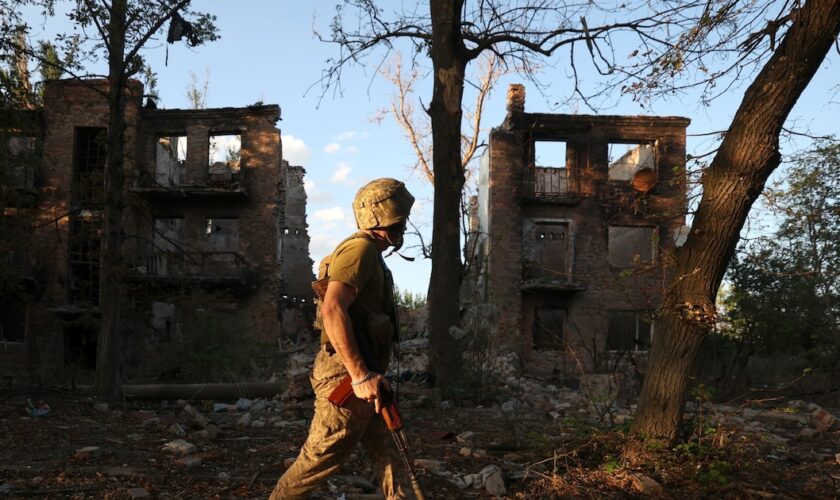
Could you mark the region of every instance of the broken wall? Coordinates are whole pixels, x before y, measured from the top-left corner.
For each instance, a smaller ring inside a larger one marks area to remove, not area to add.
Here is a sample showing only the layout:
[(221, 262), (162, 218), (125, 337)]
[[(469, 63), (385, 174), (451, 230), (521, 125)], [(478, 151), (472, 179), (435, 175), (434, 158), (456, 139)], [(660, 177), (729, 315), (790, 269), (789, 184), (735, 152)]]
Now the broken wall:
[[(559, 371), (570, 374), (606, 369), (622, 346), (615, 343), (616, 329), (638, 329), (631, 352), (645, 351), (650, 331), (655, 331), (655, 312), (662, 299), (662, 291), (671, 271), (667, 264), (676, 247), (674, 237), (683, 229), (685, 209), (685, 130), (689, 120), (677, 117), (590, 116), (524, 113), (524, 107), (512, 102), (505, 123), (491, 132), (486, 169), (481, 170), (478, 217), (487, 241), (483, 249), (487, 301), (500, 310), (497, 335), (518, 348), (522, 355), (531, 359), (543, 357)], [(564, 158), (540, 165), (539, 145), (562, 141)], [(627, 326), (629, 313), (633, 312), (634, 324)]]

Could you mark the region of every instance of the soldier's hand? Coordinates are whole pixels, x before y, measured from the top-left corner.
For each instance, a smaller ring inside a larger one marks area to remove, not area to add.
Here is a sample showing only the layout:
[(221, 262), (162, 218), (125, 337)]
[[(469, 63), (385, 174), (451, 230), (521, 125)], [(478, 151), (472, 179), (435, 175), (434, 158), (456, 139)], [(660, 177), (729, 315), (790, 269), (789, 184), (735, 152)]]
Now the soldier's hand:
[(388, 382), (384, 379), (383, 375), (376, 373), (371, 373), (370, 377), (362, 383), (352, 386), (355, 396), (367, 402), (374, 403), (376, 412), (379, 413), (381, 405), (380, 404), (381, 391), (380, 387), (384, 384), (385, 387), (389, 388)]

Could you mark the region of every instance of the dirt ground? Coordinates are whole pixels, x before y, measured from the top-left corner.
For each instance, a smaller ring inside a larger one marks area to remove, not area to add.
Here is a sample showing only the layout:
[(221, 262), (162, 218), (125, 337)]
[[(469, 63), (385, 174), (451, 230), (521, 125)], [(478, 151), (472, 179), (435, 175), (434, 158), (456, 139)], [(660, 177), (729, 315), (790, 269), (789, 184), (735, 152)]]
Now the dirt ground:
[[(539, 412), (506, 414), (498, 408), (447, 408), (420, 402), (429, 396), (414, 394), (403, 399), (403, 413), (413, 457), (420, 460), (419, 476), (428, 498), (492, 498), (485, 488), (458, 488), (456, 479), (479, 473), (487, 466), (496, 464), (503, 473), (507, 498), (634, 498), (648, 495), (667, 498), (839, 498), (840, 490), (840, 431), (832, 431), (781, 441), (760, 433), (751, 434), (723, 425), (710, 426), (686, 444), (670, 450), (650, 450), (650, 460), (632, 468), (621, 458), (622, 430), (595, 429), (576, 419), (554, 419)], [(265, 498), (305, 438), (312, 403), (286, 404), (270, 401), (264, 410), (252, 412), (250, 425), (236, 425), (244, 413), (235, 411), (213, 412), (213, 401), (191, 403), (221, 430), (215, 437), (206, 436), (205, 429), (176, 402), (130, 401), (105, 408), (86, 395), (72, 390), (14, 387), (0, 393), (0, 498), (93, 498), (161, 498)], [(371, 473), (361, 452), (320, 493), (320, 498), (378, 498), (371, 483)], [(164, 449), (164, 445), (180, 438), (196, 446), (186, 455)], [(44, 416), (28, 416), (29, 401), (34, 408), (50, 409)]]

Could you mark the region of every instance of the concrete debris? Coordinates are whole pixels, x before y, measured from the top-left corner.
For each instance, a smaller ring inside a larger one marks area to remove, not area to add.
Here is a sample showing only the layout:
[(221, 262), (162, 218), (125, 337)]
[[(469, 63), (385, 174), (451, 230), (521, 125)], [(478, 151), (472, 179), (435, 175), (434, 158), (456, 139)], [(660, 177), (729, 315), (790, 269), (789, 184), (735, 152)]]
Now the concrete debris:
[(483, 469), (480, 473), (485, 490), (490, 494), (494, 496), (502, 496), (506, 494), (506, 490), (501, 469), (495, 465), (489, 465)]
[(174, 462), (178, 465), (186, 469), (191, 469), (201, 465), (203, 460), (199, 457), (189, 456), (191, 457), (186, 457), (178, 459)]
[(174, 423), (169, 429), (169, 432), (179, 436), (184, 436), (186, 435), (186, 431), (182, 425), (178, 423)]
[(351, 487), (360, 489), (363, 493), (372, 493), (376, 491), (377, 487), (372, 483), (366, 479), (362, 477), (358, 476), (336, 476), (336, 479), (340, 480), (346, 483)]
[(434, 459), (416, 458), (414, 461), (415, 468), (416, 467), (428, 470), (432, 472), (441, 472), (445, 470), (445, 465), (443, 461)]
[(110, 407), (108, 403), (103, 402), (101, 403), (96, 403), (93, 405), (93, 409), (98, 412), (107, 413), (110, 409)]
[(177, 453), (185, 455), (190, 454), (196, 451), (196, 446), (182, 439), (171, 441), (163, 445), (162, 450)]
[(269, 406), (269, 402), (264, 399), (260, 398), (260, 399), (255, 400), (252, 404), (250, 411), (253, 412), (260, 412), (265, 411)]
[(508, 414), (513, 413), (516, 409), (517, 405), (515, 400), (509, 400), (502, 404), (501, 407), (504, 413)]
[(311, 398), (313, 394), (310, 381), (310, 376), (311, 370), (308, 368), (299, 368), (295, 369), (286, 369), (286, 379), (287, 387), (282, 397), (286, 400), (298, 400)]
[(472, 431), (466, 431), (461, 433), (456, 436), (456, 441), (461, 444), (468, 444), (474, 442), (476, 435), (476, 433)]
[(230, 473), (223, 471), (222, 471), (218, 473), (217, 478), (219, 481), (228, 481), (232, 478), (231, 477)]
[(192, 406), (188, 404), (184, 404), (183, 409), (184, 412), (195, 420), (195, 421), (200, 427), (205, 428), (208, 426), (209, 422), (205, 416), (198, 410)]
[(273, 426), (282, 428), (289, 427), (302, 427), (308, 425), (308, 421), (303, 419), (296, 420), (289, 421), (283, 420), (278, 420), (273, 423)]
[(79, 460), (85, 460), (101, 456), (102, 452), (100, 448), (95, 446), (86, 446), (75, 451), (74, 457)]
[(837, 418), (825, 409), (819, 407), (812, 411), (811, 418), (812, 426), (820, 433), (829, 431), (837, 422)]
[(228, 412), (233, 412), (238, 411), (237, 406), (234, 404), (221, 403), (217, 402), (213, 404), (213, 413)]
[(240, 398), (236, 403), (235, 405), (238, 411), (249, 411), (253, 403), (252, 400), (245, 398)]
[(246, 427), (250, 425), (251, 421), (251, 414), (249, 413), (244, 413), (238, 420), (236, 424), (237, 426)]
[(220, 431), (219, 427), (212, 423), (208, 424), (207, 428), (195, 432), (190, 435), (196, 439), (214, 439), (219, 435)]
[(263, 419), (259, 419), (252, 422), (251, 423), (251, 427), (254, 428), (261, 428), (265, 427), (266, 423)]
[(635, 489), (644, 495), (653, 496), (660, 495), (663, 491), (662, 485), (653, 479), (646, 475), (641, 473), (631, 473), (630, 476)]
[(130, 499), (135, 500), (135, 499), (152, 498), (151, 494), (143, 488), (139, 487), (127, 489), (127, 493)]

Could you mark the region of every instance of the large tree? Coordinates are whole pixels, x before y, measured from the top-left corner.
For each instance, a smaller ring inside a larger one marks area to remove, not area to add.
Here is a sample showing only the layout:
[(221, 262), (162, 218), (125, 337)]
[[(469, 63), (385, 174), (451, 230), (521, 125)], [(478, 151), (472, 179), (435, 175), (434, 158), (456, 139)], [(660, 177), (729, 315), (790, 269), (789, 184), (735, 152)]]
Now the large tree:
[(459, 320), (458, 292), (463, 278), (460, 238), (461, 200), (465, 177), (461, 154), (462, 103), (467, 66), (485, 52), (492, 52), (502, 64), (515, 68), (527, 78), (535, 77), (531, 71), (539, 59), (562, 53), (574, 78), (571, 87), (578, 96), (585, 96), (578, 85), (574, 48), (583, 45), (583, 56), (602, 70), (617, 67), (614, 46), (621, 46), (620, 37), (636, 34), (649, 49), (646, 55), (665, 52), (673, 45), (667, 39), (667, 31), (684, 32), (698, 25), (705, 1), (661, 2), (660, 9), (648, 9), (648, 1), (623, 3), (606, 10), (595, 2), (570, 3), (559, 0), (531, 0), (519, 2), (500, 0), (430, 0), (427, 11), (413, 5), (390, 11), (371, 0), (345, 0), (338, 8), (327, 40), (340, 45), (340, 55), (329, 61), (323, 78), (326, 86), (339, 86), (342, 69), (381, 47), (389, 49), (402, 40), (412, 44), (415, 57), (427, 55), (431, 59), (433, 84), (432, 97), (427, 111), (431, 120), (433, 149), (434, 209), (431, 252), (432, 266), (428, 295), (431, 369), (443, 385), (454, 382), (461, 366), (460, 348), (448, 332)]
[[(89, 38), (81, 39), (63, 33), (56, 37), (59, 42), (79, 47), (78, 64), (71, 68), (62, 68), (72, 75), (81, 78), (95, 76), (84, 70), (83, 63), (93, 63), (104, 55), (107, 62), (107, 79), (109, 84), (104, 94), (109, 106), (102, 218), (103, 226), (100, 255), (100, 332), (97, 340), (96, 393), (102, 400), (113, 401), (120, 397), (121, 383), (120, 379), (122, 336), (120, 315), (124, 290), (123, 278), (124, 268), (122, 250), (123, 239), (125, 136), (126, 125), (125, 112), (129, 81), (145, 68), (140, 52), (152, 38), (161, 34), (169, 21), (175, 20), (169, 28), (168, 39), (173, 41), (185, 36), (192, 46), (217, 38), (213, 15), (188, 11), (191, 0), (79, 0), (67, 3), (67, 18)], [(56, 0), (3, 0), (4, 6), (16, 10), (29, 5), (42, 6), (45, 16), (55, 16)], [(17, 30), (25, 32), (27, 27), (18, 16), (10, 16)], [(182, 20), (181, 13), (195, 19), (192, 23)], [(55, 64), (43, 56), (39, 62), (43, 64)], [(32, 56), (37, 58), (40, 54), (33, 52)]]
[(748, 89), (713, 159), (702, 175), (702, 195), (686, 243), (677, 252), (675, 273), (657, 324), (657, 334), (653, 338), (649, 364), (631, 431), (641, 437), (669, 441), (675, 440), (682, 416), (688, 382), (702, 342), (715, 322), (715, 298), (722, 279), (738, 242), (740, 233), (752, 205), (762, 191), (769, 176), (780, 164), (779, 136), (791, 110), (819, 68), (840, 33), (840, 0), (809, 0), (803, 3), (785, 3), (789, 10), (767, 24), (766, 29), (749, 36), (741, 46), (743, 53), (751, 53), (759, 43), (767, 43), (766, 50), (770, 56)]

